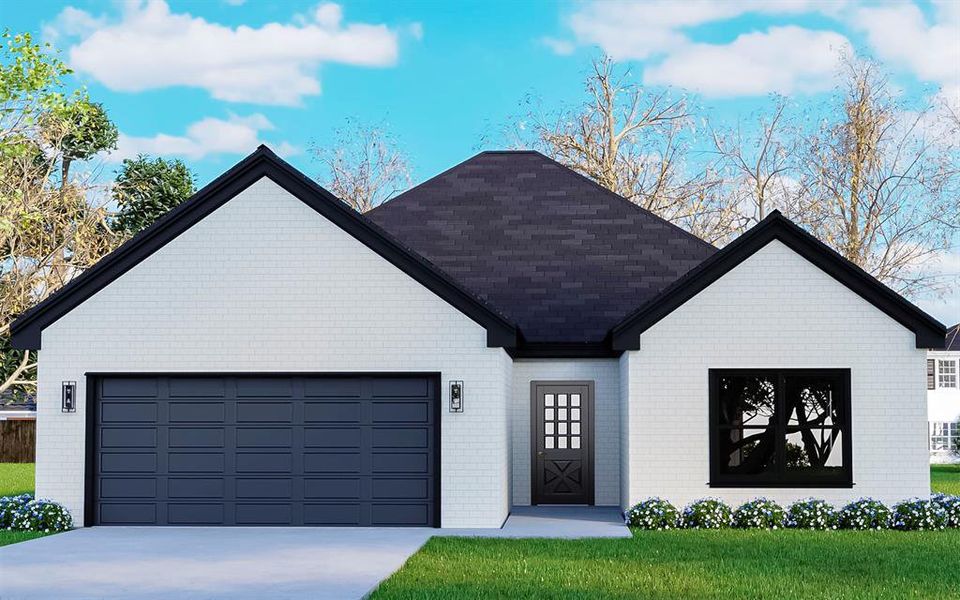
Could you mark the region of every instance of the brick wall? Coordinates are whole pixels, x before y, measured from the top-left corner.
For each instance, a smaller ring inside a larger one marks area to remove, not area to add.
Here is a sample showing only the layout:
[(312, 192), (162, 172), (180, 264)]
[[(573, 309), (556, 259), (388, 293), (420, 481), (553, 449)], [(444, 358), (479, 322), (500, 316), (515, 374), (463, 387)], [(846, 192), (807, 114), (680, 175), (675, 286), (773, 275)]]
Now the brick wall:
[(595, 381), (594, 411), (595, 415), (594, 438), (595, 505), (618, 505), (620, 500), (620, 400), (619, 367), (617, 359), (523, 359), (514, 361), (511, 409), (512, 463), (512, 496), (514, 505), (525, 506), (531, 503), (531, 442), (530, 438), (531, 416), (531, 381)]
[[(498, 527), (505, 518), (509, 504), (507, 407), (510, 385), (509, 358), (502, 349), (487, 349), (484, 329), (269, 180), (263, 178), (44, 331), (39, 370), (37, 494), (63, 502), (82, 523), (84, 470), (85, 372), (304, 371), (402, 371), (441, 372), (444, 407), (442, 421), (442, 524), (446, 527)], [(77, 380), (79, 403), (75, 414), (60, 413), (60, 381)], [(464, 380), (466, 409), (462, 414), (447, 413), (448, 380)]]
[[(772, 242), (641, 335), (641, 349), (625, 355), (629, 395), (629, 482), (624, 505), (652, 495), (661, 495), (680, 505), (709, 494), (736, 503), (762, 494), (784, 502), (813, 495), (838, 503), (869, 495), (888, 502), (929, 493), (926, 423), (925, 352), (915, 348), (915, 335), (779, 242)], [(851, 372), (854, 489), (738, 489), (708, 488), (708, 368), (849, 368)]]

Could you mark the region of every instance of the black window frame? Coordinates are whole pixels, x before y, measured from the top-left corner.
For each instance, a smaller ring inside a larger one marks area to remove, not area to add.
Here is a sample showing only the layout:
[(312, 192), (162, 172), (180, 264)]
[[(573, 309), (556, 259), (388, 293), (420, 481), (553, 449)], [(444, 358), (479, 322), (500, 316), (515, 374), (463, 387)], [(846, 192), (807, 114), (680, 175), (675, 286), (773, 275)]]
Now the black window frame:
[[(712, 488), (852, 488), (854, 484), (852, 473), (852, 434), (850, 369), (822, 368), (781, 369), (761, 368), (739, 368), (735, 369), (709, 369), (709, 448), (710, 480), (707, 484)], [(804, 472), (788, 474), (781, 460), (776, 472), (759, 474), (735, 474), (723, 473), (721, 468), (725, 455), (721, 452), (719, 392), (720, 379), (725, 376), (745, 376), (750, 375), (772, 378), (776, 383), (776, 414), (778, 435), (778, 453), (781, 457), (786, 443), (786, 415), (783, 409), (784, 401), (785, 376), (825, 376), (838, 377), (841, 382), (841, 408), (840, 427), (842, 443), (841, 471), (838, 476), (829, 478), (813, 476)]]

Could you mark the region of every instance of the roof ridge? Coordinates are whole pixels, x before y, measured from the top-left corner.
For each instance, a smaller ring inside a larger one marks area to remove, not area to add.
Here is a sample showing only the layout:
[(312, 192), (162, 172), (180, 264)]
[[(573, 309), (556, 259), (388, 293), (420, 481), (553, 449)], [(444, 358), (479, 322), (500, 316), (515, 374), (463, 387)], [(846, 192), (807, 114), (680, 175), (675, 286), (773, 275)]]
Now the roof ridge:
[(598, 189), (604, 193), (612, 196), (632, 207), (636, 210), (648, 216), (661, 221), (686, 236), (716, 251), (717, 247), (676, 224), (633, 202), (619, 194), (600, 184), (589, 177), (561, 163), (557, 160), (537, 151), (533, 151), (552, 163), (562, 168), (568, 175), (572, 175), (585, 181)]

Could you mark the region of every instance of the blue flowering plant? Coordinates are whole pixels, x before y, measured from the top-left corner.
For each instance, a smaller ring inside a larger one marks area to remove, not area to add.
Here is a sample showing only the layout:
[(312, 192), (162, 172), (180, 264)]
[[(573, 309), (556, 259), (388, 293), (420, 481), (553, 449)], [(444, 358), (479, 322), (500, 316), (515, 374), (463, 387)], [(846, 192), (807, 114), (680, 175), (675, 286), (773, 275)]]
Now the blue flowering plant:
[(795, 502), (788, 507), (785, 518), (786, 527), (813, 530), (831, 530), (837, 528), (837, 515), (835, 509), (828, 503), (821, 499), (809, 498)]
[(897, 503), (894, 507), (891, 519), (893, 529), (905, 531), (941, 530), (946, 529), (947, 517), (947, 511), (938, 503), (932, 500), (916, 498)]
[(34, 498), (30, 493), (21, 495), (0, 498), (0, 529), (20, 531), (31, 531), (49, 533), (65, 531), (71, 529), (73, 525), (70, 513), (60, 504), (47, 500)]
[(684, 508), (679, 518), (679, 525), (684, 528), (693, 529), (719, 529), (731, 527), (733, 523), (733, 515), (730, 507), (720, 500), (715, 498), (706, 498), (693, 502)]
[(891, 523), (891, 511), (882, 502), (869, 498), (861, 498), (843, 507), (838, 514), (838, 526), (842, 529), (867, 530), (879, 530), (888, 528)]
[(939, 493), (931, 496), (931, 501), (940, 506), (945, 512), (945, 526), (948, 528), (960, 528), (960, 496)]
[(652, 497), (639, 502), (627, 511), (625, 515), (626, 524), (632, 527), (650, 530), (669, 530), (677, 527), (678, 511), (670, 502), (658, 497)]
[(766, 498), (756, 498), (741, 505), (733, 514), (734, 527), (745, 529), (783, 529), (785, 518), (784, 509), (777, 503)]

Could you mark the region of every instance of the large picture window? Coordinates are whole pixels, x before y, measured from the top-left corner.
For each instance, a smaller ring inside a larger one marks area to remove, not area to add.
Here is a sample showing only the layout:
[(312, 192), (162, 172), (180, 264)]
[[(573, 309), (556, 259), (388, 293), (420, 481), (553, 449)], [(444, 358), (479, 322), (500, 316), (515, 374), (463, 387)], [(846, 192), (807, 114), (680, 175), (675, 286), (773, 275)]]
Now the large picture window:
[(776, 487), (852, 487), (850, 431), (850, 388), (849, 369), (816, 370), (798, 369), (764, 370), (738, 370), (710, 370), (711, 486)]

